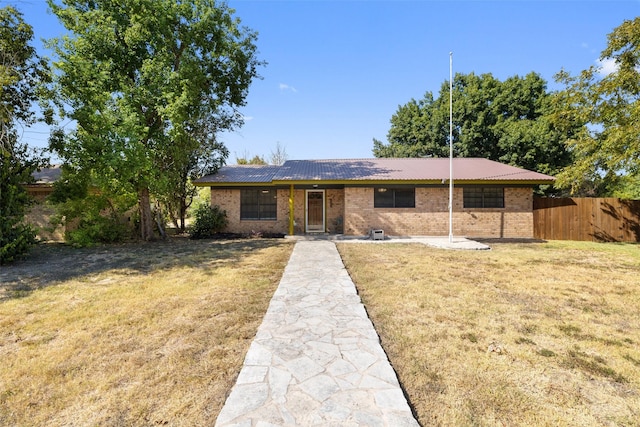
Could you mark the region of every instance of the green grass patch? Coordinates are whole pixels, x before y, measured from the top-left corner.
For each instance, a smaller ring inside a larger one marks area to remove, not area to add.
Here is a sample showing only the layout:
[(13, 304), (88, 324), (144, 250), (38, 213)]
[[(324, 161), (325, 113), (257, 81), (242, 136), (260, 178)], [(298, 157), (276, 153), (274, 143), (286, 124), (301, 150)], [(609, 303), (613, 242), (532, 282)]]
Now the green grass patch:
[(569, 350), (567, 355), (565, 358), (565, 364), (571, 369), (578, 369), (589, 374), (610, 378), (617, 382), (622, 383), (629, 382), (626, 378), (608, 366), (606, 361), (603, 357), (596, 355), (591, 355), (578, 350)]

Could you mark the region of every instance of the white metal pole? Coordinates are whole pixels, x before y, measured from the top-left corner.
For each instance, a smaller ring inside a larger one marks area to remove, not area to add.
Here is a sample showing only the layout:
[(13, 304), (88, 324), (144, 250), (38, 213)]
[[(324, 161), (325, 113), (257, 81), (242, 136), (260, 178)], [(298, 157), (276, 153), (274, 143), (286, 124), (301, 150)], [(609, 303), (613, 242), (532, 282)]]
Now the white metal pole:
[(453, 124), (452, 101), (452, 84), (453, 80), (452, 65), (452, 57), (453, 53), (450, 51), (450, 92), (449, 96), (450, 112), (449, 141), (450, 154), (449, 159), (449, 242), (452, 243), (453, 241)]

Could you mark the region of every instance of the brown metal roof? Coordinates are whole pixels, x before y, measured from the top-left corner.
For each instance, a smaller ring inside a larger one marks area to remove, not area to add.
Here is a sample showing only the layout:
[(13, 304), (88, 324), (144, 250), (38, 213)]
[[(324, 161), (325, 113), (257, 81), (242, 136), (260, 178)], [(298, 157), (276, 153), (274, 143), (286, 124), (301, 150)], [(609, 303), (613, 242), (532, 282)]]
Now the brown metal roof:
[(232, 166), (225, 166), (219, 169), (217, 173), (199, 178), (195, 182), (195, 184), (210, 183), (271, 183), (275, 174), (279, 171), (280, 166), (268, 165), (234, 165)]
[[(215, 175), (201, 178), (195, 182), (201, 184), (216, 183), (288, 183), (318, 181), (420, 181), (442, 182), (449, 179), (449, 158), (375, 158), (371, 159), (292, 160), (288, 161), (281, 166), (225, 166)], [(532, 184), (553, 183), (554, 177), (481, 158), (454, 158), (453, 163), (453, 171), (454, 181), (524, 182)]]

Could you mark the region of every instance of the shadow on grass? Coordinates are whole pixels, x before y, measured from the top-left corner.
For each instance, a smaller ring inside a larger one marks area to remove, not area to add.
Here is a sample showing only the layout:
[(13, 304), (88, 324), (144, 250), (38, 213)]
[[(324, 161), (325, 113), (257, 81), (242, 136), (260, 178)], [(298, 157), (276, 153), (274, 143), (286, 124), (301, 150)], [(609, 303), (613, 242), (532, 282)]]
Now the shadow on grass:
[(488, 244), (498, 244), (503, 243), (516, 244), (534, 244), (547, 243), (547, 240), (538, 239), (532, 238), (473, 238), (473, 240), (483, 243)]
[(145, 274), (174, 268), (187, 267), (209, 270), (223, 264), (237, 263), (254, 252), (286, 242), (281, 239), (192, 240), (183, 237), (174, 237), (164, 241), (97, 246), (90, 248), (76, 248), (62, 244), (42, 244), (35, 247), (29, 256), (25, 259), (0, 268), (0, 302), (10, 299), (25, 297), (35, 290), (68, 281), (111, 271), (132, 274)]

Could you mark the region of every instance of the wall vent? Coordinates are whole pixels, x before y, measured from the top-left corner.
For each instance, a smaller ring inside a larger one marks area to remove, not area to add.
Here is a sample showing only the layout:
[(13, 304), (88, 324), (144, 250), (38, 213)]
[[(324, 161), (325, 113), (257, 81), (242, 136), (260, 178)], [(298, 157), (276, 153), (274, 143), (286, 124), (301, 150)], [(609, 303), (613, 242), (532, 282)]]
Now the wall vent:
[(372, 229), (370, 233), (370, 236), (372, 240), (384, 240), (384, 231), (381, 229)]

